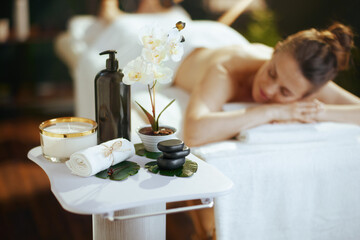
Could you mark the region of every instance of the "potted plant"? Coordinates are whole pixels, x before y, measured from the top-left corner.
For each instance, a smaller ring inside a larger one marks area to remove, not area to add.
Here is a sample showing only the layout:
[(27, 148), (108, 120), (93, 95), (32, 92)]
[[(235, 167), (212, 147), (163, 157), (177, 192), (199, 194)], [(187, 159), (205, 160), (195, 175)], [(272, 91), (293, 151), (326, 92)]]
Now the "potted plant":
[(142, 110), (146, 116), (150, 125), (139, 128), (137, 131), (143, 143), (146, 150), (152, 152), (160, 152), (157, 148), (157, 142), (165, 140), (175, 138), (176, 129), (169, 126), (159, 126), (159, 119), (162, 114), (176, 99), (171, 100), (157, 116), (155, 103), (156, 97), (156, 87), (157, 83), (164, 84), (171, 82), (173, 75), (173, 70), (166, 66), (165, 67), (165, 62), (171, 59), (173, 61), (180, 61), (183, 54), (183, 46), (184, 38), (179, 32), (185, 27), (185, 23), (178, 21), (173, 29), (167, 32), (161, 29), (152, 27), (145, 27), (140, 32), (140, 41), (143, 47), (142, 50), (141, 55), (127, 64), (123, 69), (124, 76), (123, 81), (126, 84), (130, 85), (139, 82), (147, 85), (151, 106), (151, 112), (147, 111), (143, 106), (136, 101), (138, 105)]

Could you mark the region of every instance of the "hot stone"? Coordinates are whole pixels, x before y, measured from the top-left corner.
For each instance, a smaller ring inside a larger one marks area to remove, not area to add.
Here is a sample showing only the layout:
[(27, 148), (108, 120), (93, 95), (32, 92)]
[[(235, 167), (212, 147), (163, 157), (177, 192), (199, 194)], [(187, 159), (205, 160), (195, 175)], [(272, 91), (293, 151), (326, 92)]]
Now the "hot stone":
[(181, 151), (171, 152), (163, 152), (163, 157), (169, 159), (173, 159), (185, 157), (189, 155), (190, 153), (190, 148), (186, 146), (184, 146), (184, 147)]
[(169, 139), (171, 140), (167, 140), (159, 142), (157, 146), (160, 151), (165, 152), (171, 152), (182, 151), (184, 147), (184, 142), (182, 140), (178, 139)]
[(173, 170), (179, 168), (184, 165), (185, 161), (185, 158), (169, 159), (165, 158), (162, 156), (160, 156), (157, 160), (157, 165), (162, 169)]

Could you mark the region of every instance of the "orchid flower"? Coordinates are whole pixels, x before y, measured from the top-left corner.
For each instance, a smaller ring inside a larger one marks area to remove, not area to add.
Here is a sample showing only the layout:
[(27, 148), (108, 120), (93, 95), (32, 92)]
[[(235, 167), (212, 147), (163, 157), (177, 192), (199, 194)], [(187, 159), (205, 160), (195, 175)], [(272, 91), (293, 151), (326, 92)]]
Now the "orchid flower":
[(168, 41), (167, 45), (167, 49), (169, 54), (170, 55), (172, 60), (176, 62), (180, 61), (183, 54), (184, 53), (182, 40), (183, 38), (183, 37), (178, 29), (174, 28), (169, 33)]
[(153, 79), (152, 76), (151, 68), (147, 62), (142, 59), (142, 57), (137, 57), (136, 59), (131, 61), (124, 67), (123, 72), (124, 76), (123, 78), (123, 82), (128, 85), (131, 85), (136, 82), (140, 82), (144, 84), (148, 84), (152, 82)]
[(164, 44), (167, 40), (167, 35), (165, 31), (163, 29), (146, 26), (140, 30), (140, 34), (139, 35), (141, 43), (146, 49), (154, 50), (156, 48), (160, 46), (164, 46)]
[(158, 80), (156, 81), (162, 84), (170, 83), (172, 79), (173, 75), (173, 70), (167, 67), (163, 66), (161, 66), (153, 65), (152, 71), (153, 73), (154, 79)]
[(163, 47), (158, 47), (156, 48), (151, 50), (146, 48), (143, 48), (142, 53), (142, 57), (147, 61), (154, 64), (160, 64), (168, 59), (167, 53), (166, 51), (167, 49)]
[(155, 108), (155, 86), (157, 82), (164, 84), (171, 82), (173, 75), (173, 70), (165, 66), (163, 63), (170, 59), (173, 61), (180, 61), (184, 52), (183, 47), (183, 43), (184, 39), (180, 32), (185, 26), (185, 23), (180, 21), (176, 23), (176, 27), (167, 32), (163, 31), (162, 29), (151, 27), (145, 27), (140, 30), (139, 38), (143, 48), (140, 56), (130, 62), (124, 67), (123, 72), (124, 76), (123, 81), (126, 84), (130, 85), (137, 82), (140, 82), (148, 85), (148, 89), (152, 108), (152, 113), (149, 112), (137, 102), (136, 102), (146, 115), (152, 127), (154, 133), (158, 132), (159, 128), (158, 124), (160, 115), (176, 100), (174, 98), (156, 117)]

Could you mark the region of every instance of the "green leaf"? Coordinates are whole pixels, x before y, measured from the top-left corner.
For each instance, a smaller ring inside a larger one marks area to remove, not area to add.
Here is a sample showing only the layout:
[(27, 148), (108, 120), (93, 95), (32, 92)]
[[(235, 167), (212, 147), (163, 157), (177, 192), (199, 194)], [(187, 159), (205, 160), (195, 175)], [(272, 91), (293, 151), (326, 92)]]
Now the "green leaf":
[(135, 175), (138, 171), (140, 168), (140, 167), (137, 163), (129, 161), (124, 161), (114, 166), (114, 172), (110, 177), (110, 179), (120, 181), (125, 179), (129, 176)]
[(146, 150), (145, 149), (142, 143), (138, 143), (140, 144), (135, 144), (135, 149), (136, 155), (140, 156), (144, 156), (151, 159), (156, 159), (163, 153), (159, 152), (150, 152)]
[(145, 150), (145, 156), (148, 158), (152, 159), (156, 159), (162, 155), (162, 152), (149, 152)]
[(112, 166), (111, 167), (111, 168), (113, 172), (110, 176), (108, 173), (108, 169), (102, 171), (95, 175), (97, 177), (102, 178), (104, 179), (109, 178), (112, 180), (120, 181), (123, 180), (127, 179), (130, 176), (137, 174), (140, 167), (137, 163), (130, 161), (124, 161)]
[(192, 176), (196, 171), (197, 173), (198, 166), (199, 165), (195, 162), (188, 160), (187, 160), (183, 166), (183, 170), (180, 176), (178, 177), (188, 177)]
[(107, 170), (109, 169), (106, 169), (100, 172), (95, 175), (96, 177), (104, 179), (108, 178), (108, 175)]
[(149, 171), (154, 173), (158, 173), (160, 169), (159, 168), (157, 165), (156, 161), (151, 161), (153, 162), (147, 162), (149, 163), (145, 164), (145, 168), (149, 170)]
[(156, 127), (156, 123), (155, 118), (150, 114), (152, 113), (150, 113), (136, 101), (135, 101), (138, 105), (143, 111), (148, 119), (148, 120), (151, 125), (153, 130), (157, 131), (158, 129)]
[(183, 170), (183, 167), (179, 167), (181, 168), (170, 170), (160, 169), (160, 175), (169, 176), (180, 176)]
[(157, 166), (157, 162), (156, 161), (152, 161), (145, 164), (145, 166), (146, 169), (149, 169), (150, 167)]
[(159, 119), (162, 113), (176, 100), (174, 99), (166, 106), (165, 107), (159, 114), (157, 118), (156, 123), (160, 122), (159, 121)]
[(136, 155), (140, 156), (144, 156), (146, 155), (144, 145), (141, 143), (137, 143), (139, 144), (134, 144), (135, 150)]
[(193, 174), (197, 172), (198, 164), (195, 162), (188, 159), (186, 159), (185, 164), (181, 167), (177, 169), (171, 170), (167, 170), (159, 168), (156, 161), (152, 161), (145, 164), (145, 168), (149, 169), (147, 170), (155, 174), (159, 173), (160, 175), (167, 176), (187, 177), (189, 177), (193, 175)]

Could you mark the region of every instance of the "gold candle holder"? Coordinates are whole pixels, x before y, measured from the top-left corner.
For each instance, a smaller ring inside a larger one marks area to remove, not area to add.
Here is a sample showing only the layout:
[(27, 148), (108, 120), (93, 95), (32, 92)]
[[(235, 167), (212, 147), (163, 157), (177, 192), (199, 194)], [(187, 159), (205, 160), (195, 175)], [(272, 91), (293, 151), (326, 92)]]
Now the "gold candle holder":
[(46, 159), (52, 162), (64, 162), (69, 159), (71, 154), (77, 151), (84, 149), (97, 145), (97, 123), (90, 119), (78, 117), (62, 117), (48, 120), (43, 122), (39, 125), (40, 137), (41, 144), (43, 155)]

